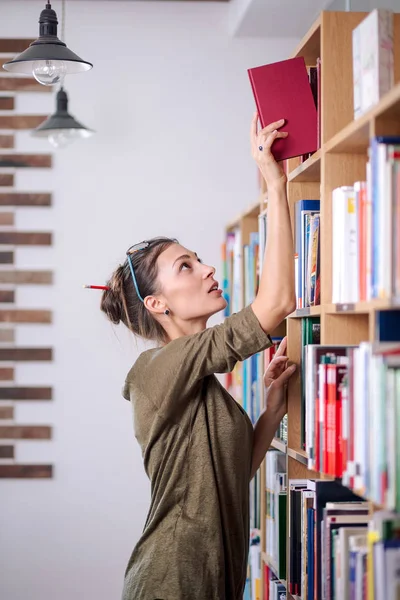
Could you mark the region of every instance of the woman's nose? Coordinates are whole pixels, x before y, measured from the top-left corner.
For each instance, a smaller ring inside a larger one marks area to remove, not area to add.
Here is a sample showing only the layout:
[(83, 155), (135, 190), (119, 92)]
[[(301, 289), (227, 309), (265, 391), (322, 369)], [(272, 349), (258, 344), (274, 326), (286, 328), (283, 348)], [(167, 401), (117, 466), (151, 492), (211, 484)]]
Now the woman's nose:
[(215, 267), (207, 265), (204, 265), (205, 269), (204, 270), (205, 278), (212, 277), (213, 277), (216, 271)]

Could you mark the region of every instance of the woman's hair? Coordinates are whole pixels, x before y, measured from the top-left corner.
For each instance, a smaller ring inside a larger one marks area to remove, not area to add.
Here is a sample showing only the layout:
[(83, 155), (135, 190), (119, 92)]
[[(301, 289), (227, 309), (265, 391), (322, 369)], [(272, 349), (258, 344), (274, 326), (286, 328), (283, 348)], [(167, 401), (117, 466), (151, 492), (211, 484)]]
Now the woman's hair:
[[(110, 289), (103, 292), (101, 303), (101, 309), (114, 324), (118, 324), (122, 321), (133, 333), (145, 339), (161, 342), (166, 342), (166, 334), (163, 328), (139, 298), (134, 285), (127, 257), (125, 262), (116, 269), (107, 283)], [(144, 249), (133, 252), (130, 256), (140, 294), (144, 298), (149, 295), (154, 295), (160, 292), (158, 277), (157, 260), (161, 253), (174, 243), (178, 243), (177, 239), (162, 237), (146, 240), (149, 245)]]

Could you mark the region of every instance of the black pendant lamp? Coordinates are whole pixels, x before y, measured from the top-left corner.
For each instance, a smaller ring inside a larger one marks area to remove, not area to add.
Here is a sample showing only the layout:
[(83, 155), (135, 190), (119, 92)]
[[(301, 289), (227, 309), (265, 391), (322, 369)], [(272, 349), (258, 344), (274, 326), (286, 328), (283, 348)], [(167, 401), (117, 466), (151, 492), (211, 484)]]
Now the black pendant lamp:
[(33, 42), (27, 49), (10, 61), (3, 64), (3, 68), (9, 72), (27, 74), (32, 74), (38, 82), (44, 85), (51, 85), (62, 84), (64, 78), (66, 74), (70, 74), (88, 71), (94, 66), (92, 64), (82, 59), (73, 52), (67, 48), (66, 44), (57, 37), (57, 28), (58, 22), (56, 13), (51, 7), (49, 1), (40, 15), (39, 24), (39, 38)]
[(61, 148), (66, 146), (75, 140), (87, 138), (93, 135), (94, 131), (87, 128), (80, 123), (72, 116), (68, 112), (68, 95), (62, 87), (57, 93), (56, 102), (56, 112), (49, 117), (35, 129), (30, 134), (35, 137), (47, 138), (52, 145), (56, 148)]

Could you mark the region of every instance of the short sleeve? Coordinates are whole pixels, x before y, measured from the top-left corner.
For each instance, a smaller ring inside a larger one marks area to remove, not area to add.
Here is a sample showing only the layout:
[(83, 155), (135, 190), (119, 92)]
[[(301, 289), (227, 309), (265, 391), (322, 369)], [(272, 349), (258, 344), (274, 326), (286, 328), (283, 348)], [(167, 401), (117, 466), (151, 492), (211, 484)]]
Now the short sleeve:
[[(242, 310), (226, 318), (223, 323), (207, 329), (197, 334), (176, 339), (161, 348), (144, 352), (136, 363), (132, 371), (132, 377), (151, 395), (157, 404), (162, 403), (169, 397), (172, 401), (187, 398), (192, 388), (202, 379), (212, 374), (230, 372), (238, 361), (242, 361), (255, 354), (269, 347), (272, 343), (270, 336), (264, 332), (250, 305)], [(126, 388), (130, 384), (128, 375)], [(129, 390), (125, 389), (124, 397)]]

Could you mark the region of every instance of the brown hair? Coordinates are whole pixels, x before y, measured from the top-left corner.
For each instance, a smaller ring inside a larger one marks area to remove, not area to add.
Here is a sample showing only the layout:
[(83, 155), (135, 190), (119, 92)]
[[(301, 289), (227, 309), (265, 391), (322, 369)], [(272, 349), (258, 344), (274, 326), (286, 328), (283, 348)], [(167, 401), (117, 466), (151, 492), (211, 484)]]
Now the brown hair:
[[(148, 310), (138, 296), (134, 285), (128, 259), (115, 270), (107, 284), (110, 289), (103, 292), (101, 303), (101, 309), (114, 324), (118, 324), (122, 321), (133, 333), (145, 339), (161, 342), (166, 342), (166, 333), (162, 326)], [(160, 292), (158, 278), (157, 260), (161, 253), (174, 243), (178, 243), (177, 239), (162, 237), (147, 240), (149, 247), (130, 254), (139, 291), (143, 299), (149, 295), (154, 295)]]

